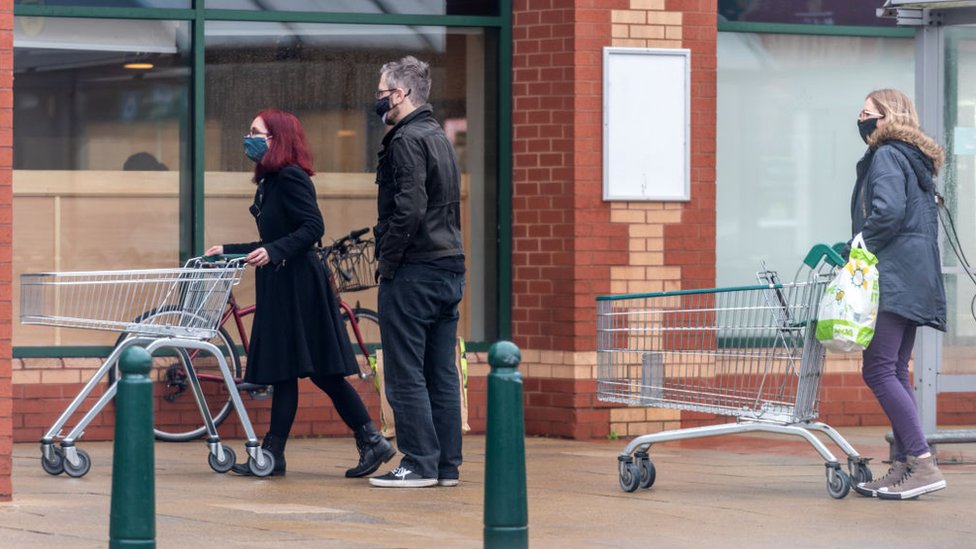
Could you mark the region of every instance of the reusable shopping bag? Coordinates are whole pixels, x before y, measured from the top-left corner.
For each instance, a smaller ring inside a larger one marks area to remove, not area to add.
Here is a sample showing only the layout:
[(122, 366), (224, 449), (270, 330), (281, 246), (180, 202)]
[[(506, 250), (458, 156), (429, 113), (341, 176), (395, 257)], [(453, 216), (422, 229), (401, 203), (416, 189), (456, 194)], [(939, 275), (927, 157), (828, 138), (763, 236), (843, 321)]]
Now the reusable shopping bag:
[[(374, 385), (380, 397), (380, 431), (387, 438), (395, 438), (395, 425), (392, 410), (386, 396), (385, 389), (385, 379), (383, 367), (382, 350), (377, 350), (377, 366), (374, 379)], [(468, 420), (468, 368), (464, 338), (458, 336), (455, 352), (456, 359), (455, 364), (459, 378), (461, 411), (461, 422), (462, 434), (466, 434), (471, 430)]]
[(834, 279), (827, 287), (820, 301), (816, 331), (816, 337), (827, 350), (843, 353), (862, 351), (869, 345), (873, 337), (875, 324), (877, 319), (879, 298), (879, 276), (876, 256), (867, 250), (860, 232), (852, 241), (849, 261), (839, 271)]

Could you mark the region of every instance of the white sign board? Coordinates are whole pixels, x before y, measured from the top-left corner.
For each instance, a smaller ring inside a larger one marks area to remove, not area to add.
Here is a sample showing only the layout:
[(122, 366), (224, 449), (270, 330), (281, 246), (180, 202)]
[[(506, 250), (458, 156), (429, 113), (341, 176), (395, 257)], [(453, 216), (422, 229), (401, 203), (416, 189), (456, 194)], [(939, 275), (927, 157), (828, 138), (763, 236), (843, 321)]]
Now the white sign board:
[(690, 49), (611, 48), (604, 48), (603, 200), (621, 200), (688, 201), (690, 197)]

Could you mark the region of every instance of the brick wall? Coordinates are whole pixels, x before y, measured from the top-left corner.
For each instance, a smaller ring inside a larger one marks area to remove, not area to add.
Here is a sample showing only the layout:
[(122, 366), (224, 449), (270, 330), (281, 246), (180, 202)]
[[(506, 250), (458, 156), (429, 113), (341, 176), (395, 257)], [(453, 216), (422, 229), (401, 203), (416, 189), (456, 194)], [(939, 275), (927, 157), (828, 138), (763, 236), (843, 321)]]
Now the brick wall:
[[(513, 335), (522, 349), (527, 398), (526, 415), (528, 433), (557, 434), (609, 433), (610, 423), (626, 423), (624, 415), (643, 425), (648, 416), (606, 407), (595, 401), (596, 295), (713, 286), (715, 257), (715, 84), (716, 4), (714, 0), (611, 0), (605, 1), (523, 0), (514, 2), (513, 95)], [(603, 202), (602, 197), (602, 48), (609, 46), (691, 49), (692, 68), (691, 202)]]
[(12, 278), (12, 161), (13, 33), (12, 0), (0, 0), (0, 501), (9, 501), (12, 496), (11, 474), (12, 456), (12, 381), (11, 367), (12, 307), (11, 300)]

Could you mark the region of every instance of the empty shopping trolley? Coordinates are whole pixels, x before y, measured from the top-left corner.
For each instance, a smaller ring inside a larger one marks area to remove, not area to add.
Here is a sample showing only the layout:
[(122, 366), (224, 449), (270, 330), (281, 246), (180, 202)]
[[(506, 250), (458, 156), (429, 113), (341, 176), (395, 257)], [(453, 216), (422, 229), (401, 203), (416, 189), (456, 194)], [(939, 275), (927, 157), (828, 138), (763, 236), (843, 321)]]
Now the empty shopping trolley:
[(269, 451), (261, 450), (222, 350), (208, 340), (214, 337), (232, 287), (239, 283), (246, 265), (242, 257), (228, 257), (219, 261), (197, 258), (190, 259), (182, 268), (104, 271), (34, 273), (21, 275), (21, 323), (28, 324), (112, 331), (127, 334), (41, 439), (42, 467), (53, 476), (64, 472), (71, 477), (81, 477), (89, 471), (92, 461), (87, 453), (75, 446), (85, 428), (116, 394), (116, 383), (112, 384), (67, 434), (61, 433), (64, 427), (110, 370), (115, 368), (123, 350), (132, 345), (143, 345), (149, 353), (166, 348), (182, 354), (193, 393), (207, 429), (208, 460), (212, 469), (222, 473), (230, 470), (236, 460), (234, 451), (221, 443), (202, 389), (185, 349), (195, 349), (211, 354), (216, 358), (228, 392), (247, 437), (248, 467), (256, 476), (265, 476), (273, 470), (275, 460)]
[[(825, 351), (814, 336), (818, 303), (835, 267), (844, 262), (834, 250), (823, 244), (813, 247), (791, 283), (780, 283), (774, 271), (760, 271), (758, 285), (598, 297), (598, 397), (601, 401), (731, 416), (736, 422), (673, 430), (640, 436), (630, 441), (618, 457), (620, 487), (627, 492), (652, 486), (657, 473), (647, 453), (653, 443), (738, 433), (761, 432), (795, 435), (805, 438), (826, 461), (827, 492), (834, 498), (844, 498), (853, 483), (872, 480), (868, 462), (837, 431), (817, 420)], [(813, 432), (823, 433), (847, 454), (849, 473), (844, 471), (832, 453)]]

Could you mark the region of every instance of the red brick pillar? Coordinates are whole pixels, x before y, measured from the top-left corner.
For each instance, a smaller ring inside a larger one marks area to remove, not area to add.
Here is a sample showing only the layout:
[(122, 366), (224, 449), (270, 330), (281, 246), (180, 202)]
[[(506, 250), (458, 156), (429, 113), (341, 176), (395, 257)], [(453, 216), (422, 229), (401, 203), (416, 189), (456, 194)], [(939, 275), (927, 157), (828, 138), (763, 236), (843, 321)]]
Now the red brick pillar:
[(13, 89), (13, 15), (12, 0), (0, 0), (0, 501), (9, 501), (12, 496), (11, 471), (12, 467), (12, 380), (11, 367), (12, 345), (12, 264), (13, 227), (12, 210), (12, 174), (13, 116), (12, 107)]
[[(515, 0), (513, 16), (513, 338), (521, 348), (526, 400), (526, 433), (584, 438), (636, 434), (680, 420), (676, 414), (608, 407), (596, 401), (596, 295), (713, 286), (715, 258), (715, 122), (716, 0)], [(691, 202), (603, 202), (602, 197), (603, 47), (690, 48), (692, 63)]]

